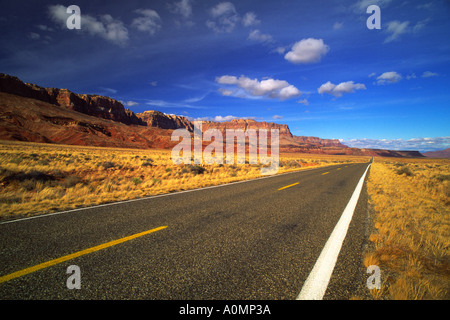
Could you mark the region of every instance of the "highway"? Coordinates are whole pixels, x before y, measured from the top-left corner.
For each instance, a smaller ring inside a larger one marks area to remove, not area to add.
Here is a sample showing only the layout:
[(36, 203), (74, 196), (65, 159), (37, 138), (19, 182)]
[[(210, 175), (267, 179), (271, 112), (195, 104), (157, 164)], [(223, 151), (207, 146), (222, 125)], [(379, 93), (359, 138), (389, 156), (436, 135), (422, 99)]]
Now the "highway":
[[(38, 300), (81, 299), (224, 300), (293, 300), (297, 298), (357, 186), (369, 167), (369, 163), (332, 166), (267, 177), (244, 182), (124, 202), (0, 223), (0, 299)], [(351, 299), (368, 279), (363, 263), (362, 251), (367, 239), (367, 196), (364, 185), (348, 227), (330, 278), (320, 299)], [(71, 264), (79, 267), (80, 289), (68, 289), (66, 280), (72, 275), (66, 271)]]

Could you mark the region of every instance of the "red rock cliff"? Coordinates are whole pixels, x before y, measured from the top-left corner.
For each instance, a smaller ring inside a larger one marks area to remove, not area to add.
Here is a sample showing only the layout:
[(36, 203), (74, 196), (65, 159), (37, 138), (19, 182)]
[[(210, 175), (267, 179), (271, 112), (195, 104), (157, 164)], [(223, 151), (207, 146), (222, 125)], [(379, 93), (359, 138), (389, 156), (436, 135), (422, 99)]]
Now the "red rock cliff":
[(128, 125), (132, 124), (137, 125), (146, 125), (133, 112), (125, 108), (121, 102), (111, 98), (97, 95), (77, 94), (66, 89), (50, 88), (44, 88), (33, 84), (25, 83), (16, 77), (4, 74), (0, 74), (0, 92), (3, 92), (20, 96), (34, 99), (53, 104), (59, 105), (75, 111), (101, 118), (120, 122)]

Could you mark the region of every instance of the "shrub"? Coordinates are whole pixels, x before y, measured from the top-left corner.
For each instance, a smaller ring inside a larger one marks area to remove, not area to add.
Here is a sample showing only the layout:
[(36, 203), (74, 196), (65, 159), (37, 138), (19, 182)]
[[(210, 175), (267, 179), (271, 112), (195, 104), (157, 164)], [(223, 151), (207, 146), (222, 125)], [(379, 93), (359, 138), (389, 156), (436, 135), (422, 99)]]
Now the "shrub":
[(5, 182), (9, 182), (14, 181), (22, 182), (26, 180), (33, 180), (43, 182), (51, 181), (55, 180), (55, 177), (49, 174), (39, 171), (32, 171), (28, 173), (21, 172), (17, 172), (17, 173), (9, 171), (5, 176), (6, 177), (2, 180)]
[(116, 165), (115, 163), (110, 161), (108, 161), (101, 163), (97, 164), (97, 166), (102, 166), (105, 170), (110, 168), (114, 168)]
[(132, 179), (132, 182), (136, 185), (140, 184), (141, 182), (142, 184), (142, 180), (139, 178), (136, 177)]
[(190, 164), (186, 166), (190, 172), (194, 174), (195, 175), (199, 174), (203, 174), (206, 170), (207, 169), (199, 165), (190, 165)]
[(73, 187), (79, 183), (83, 182), (82, 181), (78, 176), (69, 176), (64, 182), (62, 185), (66, 188), (70, 188)]
[(407, 176), (413, 176), (413, 174), (411, 170), (408, 166), (402, 166), (401, 168), (396, 170), (396, 173), (399, 175), (405, 174)]
[(150, 158), (146, 159), (145, 162), (141, 165), (144, 166), (148, 166), (152, 167), (153, 165), (153, 160)]
[(439, 175), (435, 175), (433, 178), (440, 182), (442, 182), (450, 180), (450, 175), (446, 174), (437, 174)]

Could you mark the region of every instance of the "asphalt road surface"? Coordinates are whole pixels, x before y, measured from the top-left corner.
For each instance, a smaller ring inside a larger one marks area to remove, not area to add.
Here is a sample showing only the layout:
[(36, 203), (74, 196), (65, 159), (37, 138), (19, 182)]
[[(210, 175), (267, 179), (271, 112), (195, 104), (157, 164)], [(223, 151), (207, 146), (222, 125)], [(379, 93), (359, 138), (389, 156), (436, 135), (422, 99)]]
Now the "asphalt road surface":
[[(239, 183), (96, 207), (0, 224), (0, 299), (110, 299), (203, 300), (291, 300), (296, 299), (369, 164), (339, 165), (280, 175)], [(367, 197), (364, 185), (323, 299), (349, 299), (364, 285), (368, 276), (362, 262), (362, 249), (366, 241)], [(80, 285), (80, 289), (68, 289), (68, 278)], [(79, 271), (66, 272), (71, 265), (77, 266)]]

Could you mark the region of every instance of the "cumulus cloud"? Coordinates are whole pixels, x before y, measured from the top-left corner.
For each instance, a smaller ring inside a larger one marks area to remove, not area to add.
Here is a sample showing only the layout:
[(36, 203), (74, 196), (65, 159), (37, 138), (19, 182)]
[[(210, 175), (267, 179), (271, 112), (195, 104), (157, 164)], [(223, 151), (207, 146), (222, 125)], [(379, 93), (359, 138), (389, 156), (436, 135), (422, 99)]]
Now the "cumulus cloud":
[(354, 90), (365, 90), (366, 86), (363, 84), (359, 83), (355, 83), (352, 81), (343, 82), (336, 85), (328, 81), (320, 86), (318, 90), (319, 95), (320, 94), (328, 94), (332, 95), (336, 97), (340, 97), (345, 93), (352, 93), (356, 91)]
[(285, 54), (285, 59), (293, 63), (298, 64), (302, 64), (315, 63), (320, 61), (324, 55), (328, 54), (329, 48), (322, 39), (307, 38), (309, 39), (304, 39), (294, 44), (289, 52)]
[(231, 90), (226, 89), (222, 88), (219, 88), (218, 91), (224, 96), (232, 96), (234, 92)]
[(354, 10), (358, 12), (359, 13), (364, 12), (362, 13), (366, 13), (366, 10), (368, 6), (373, 5), (377, 5), (382, 8), (383, 7), (387, 6), (392, 0), (358, 0), (360, 1), (356, 2), (354, 6), (353, 5)]
[(37, 40), (41, 38), (39, 34), (32, 32), (31, 31), (28, 35), (29, 38), (33, 40)]
[(379, 76), (377, 78), (377, 84), (383, 85), (384, 84), (394, 83), (399, 82), (402, 78), (402, 76), (398, 73), (394, 71), (389, 71), (391, 72), (385, 72)]
[[(97, 18), (87, 14), (81, 14), (81, 29), (86, 31), (93, 36), (98, 36), (111, 42), (122, 45), (126, 43), (128, 39), (128, 31), (121, 20), (114, 19), (110, 14), (104, 14)], [(67, 7), (60, 5), (52, 5), (48, 7), (48, 12), (52, 20), (59, 24), (65, 29), (67, 18), (71, 15), (66, 12)]]
[(239, 21), (239, 17), (236, 10), (234, 5), (230, 2), (222, 2), (210, 9), (210, 13), (211, 19), (207, 19), (206, 25), (213, 30), (218, 33), (230, 33), (234, 29), (236, 25)]
[(221, 122), (230, 121), (236, 119), (255, 119), (255, 117), (238, 117), (231, 115), (226, 116), (222, 116), (218, 115), (219, 116), (209, 117), (199, 117), (195, 118), (191, 117), (186, 117), (188, 120), (193, 121), (210, 121)]
[(181, 15), (185, 18), (189, 18), (192, 14), (192, 4), (191, 6), (190, 0), (181, 0), (181, 1), (173, 3), (174, 4), (168, 4), (169, 9), (172, 13)]
[(242, 19), (242, 24), (247, 27), (258, 25), (260, 22), (260, 20), (258, 20), (255, 13), (253, 12), (247, 12)]
[(301, 92), (294, 86), (283, 80), (278, 80), (270, 78), (266, 79), (260, 81), (256, 79), (251, 79), (245, 76), (241, 76), (238, 78), (234, 76), (225, 75), (215, 79), (217, 83), (225, 85), (231, 85), (237, 87), (237, 90), (219, 89), (222, 94), (227, 95), (232, 95), (240, 97), (266, 97), (284, 100), (295, 97), (300, 96)]
[(342, 28), (343, 26), (343, 22), (336, 22), (335, 24), (334, 22), (333, 29), (334, 30), (338, 30)]
[(214, 117), (214, 121), (220, 122), (225, 121), (230, 121), (234, 119), (236, 119), (236, 117), (231, 115), (229, 115), (224, 117), (220, 116), (216, 116)]
[(173, 3), (169, 3), (167, 6), (169, 11), (174, 14), (178, 16), (177, 17), (174, 21), (176, 25), (181, 26), (186, 26), (191, 27), (195, 24), (191, 19), (193, 14), (192, 5), (192, 1), (190, 0), (182, 0)]
[(307, 107), (309, 105), (309, 101), (307, 99), (304, 99), (297, 101), (297, 103), (306, 105)]
[(134, 11), (141, 16), (136, 18), (132, 22), (132, 26), (136, 28), (137, 30), (148, 33), (152, 35), (156, 34), (161, 28), (161, 19), (158, 13), (151, 9), (139, 9)]
[(257, 41), (258, 42), (265, 43), (272, 42), (273, 40), (272, 36), (269, 34), (264, 34), (260, 32), (261, 31), (257, 29), (251, 31), (248, 37), (249, 40)]
[(134, 101), (126, 101), (122, 102), (124, 106), (131, 107), (138, 105), (139, 105), (139, 103)]
[(450, 137), (437, 137), (431, 138), (427, 137), (423, 138), (421, 137), (406, 140), (402, 139), (358, 139), (342, 140), (341, 142), (346, 145), (350, 147), (361, 148), (382, 149), (397, 150), (412, 150), (425, 152), (429, 151), (433, 151), (446, 149), (450, 147)]
[(436, 73), (429, 71), (425, 71), (422, 75), (423, 78), (431, 77), (436, 76), (438, 76), (438, 73)]

